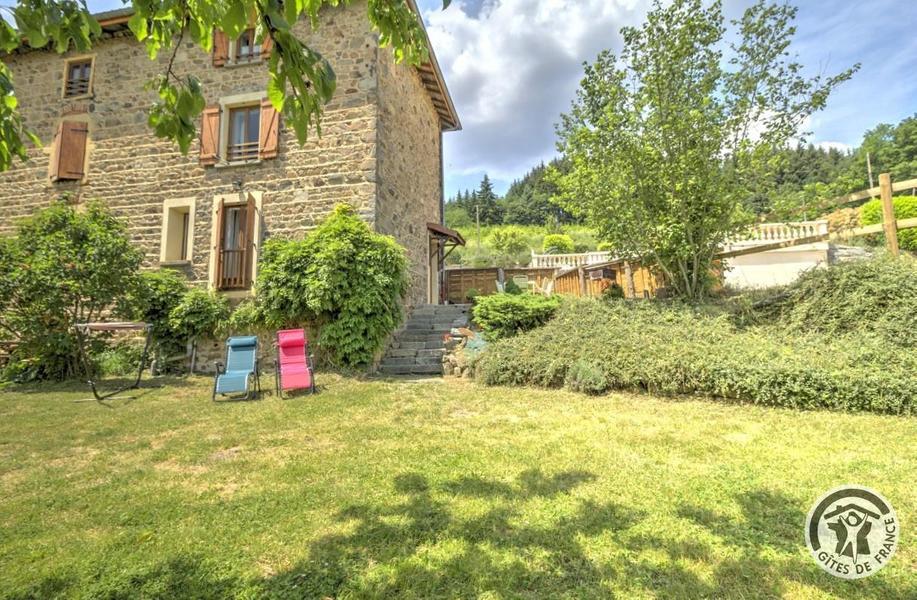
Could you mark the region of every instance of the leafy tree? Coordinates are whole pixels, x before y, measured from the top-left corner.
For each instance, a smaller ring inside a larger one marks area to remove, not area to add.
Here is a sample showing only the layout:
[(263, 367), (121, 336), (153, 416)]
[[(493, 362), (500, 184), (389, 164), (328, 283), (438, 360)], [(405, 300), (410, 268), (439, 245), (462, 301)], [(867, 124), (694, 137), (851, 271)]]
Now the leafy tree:
[(81, 211), (60, 202), (38, 212), (19, 226), (15, 236), (0, 238), (0, 328), (4, 336), (20, 342), (12, 362), (17, 379), (63, 379), (85, 374), (79, 352), (80, 337), (72, 331), (75, 324), (98, 321), (127, 290), (133, 288), (142, 255), (130, 242), (124, 225), (99, 203), (91, 202)]
[(314, 325), (319, 331), (317, 341), (323, 357), (336, 366), (351, 367), (369, 363), (402, 318), (401, 302), (408, 289), (407, 262), (404, 249), (390, 237), (376, 233), (347, 205), (338, 205), (330, 216), (302, 241), (271, 239), (264, 246), (256, 288), (266, 322), (271, 327)]
[(444, 214), (445, 222), (448, 227), (454, 228), (467, 227), (472, 225), (473, 221), (465, 208), (457, 200), (446, 203), (444, 210)]
[(520, 228), (515, 226), (505, 226), (494, 229), (489, 238), (488, 242), (494, 253), (494, 258), (499, 265), (506, 266), (515, 265), (521, 262), (522, 255), (529, 253), (530, 249), (528, 245), (528, 236), (526, 232)]
[(562, 205), (589, 220), (622, 257), (641, 257), (658, 268), (675, 294), (696, 300), (708, 290), (713, 257), (728, 235), (746, 219), (740, 203), (747, 197), (750, 181), (772, 167), (768, 160), (797, 134), (806, 117), (823, 108), (832, 89), (851, 77), (857, 66), (830, 77), (803, 78), (800, 65), (791, 60), (787, 51), (794, 32), (795, 7), (757, 2), (738, 21), (729, 57), (723, 54), (726, 30), (720, 1), (705, 7), (701, 0), (676, 0), (668, 5), (656, 0), (642, 28), (623, 28), (624, 48), (619, 58), (606, 50), (587, 69), (571, 111), (559, 124), (560, 148), (571, 163), (571, 173), (551, 175), (559, 186)]
[(543, 243), (543, 251), (547, 254), (570, 254), (575, 251), (575, 247), (573, 239), (569, 235), (561, 234), (550, 234), (545, 236)]
[[(319, 133), (323, 107), (334, 95), (336, 80), (332, 65), (318, 53), (296, 37), (292, 27), (301, 19), (308, 19), (313, 29), (319, 26), (319, 11), (325, 7), (340, 5), (342, 0), (236, 0), (229, 2), (218, 0), (167, 0), (163, 1), (131, 0), (129, 4), (134, 13), (128, 24), (133, 36), (144, 44), (149, 58), (154, 61), (162, 53), (170, 52), (173, 60), (178, 47), (190, 43), (207, 52), (211, 51), (214, 29), (221, 29), (231, 38), (237, 38), (253, 20), (256, 25), (256, 44), (271, 38), (274, 48), (268, 61), (269, 79), (266, 95), (292, 126), (300, 143), (304, 143), (313, 125)], [(18, 0), (14, 6), (0, 7), (6, 14), (0, 21), (0, 50), (10, 53), (25, 45), (34, 48), (49, 48), (59, 53), (73, 49), (88, 53), (103, 33), (83, 0)], [(156, 136), (174, 141), (185, 154), (196, 135), (196, 121), (206, 104), (201, 81), (195, 76), (180, 77), (173, 71), (171, 58), (166, 70), (149, 84), (156, 89), (159, 98), (149, 111), (149, 122)], [(380, 46), (392, 47), (395, 61), (417, 65), (427, 58), (428, 50), (422, 26), (406, 0), (369, 0), (367, 4), (369, 21), (378, 33)], [(11, 71), (0, 61), (0, 92), (4, 100), (0, 104), (0, 171), (9, 168), (14, 157), (27, 158), (26, 137), (39, 146), (39, 140), (26, 129), (20, 116)], [(444, 9), (452, 0), (443, 0)]]

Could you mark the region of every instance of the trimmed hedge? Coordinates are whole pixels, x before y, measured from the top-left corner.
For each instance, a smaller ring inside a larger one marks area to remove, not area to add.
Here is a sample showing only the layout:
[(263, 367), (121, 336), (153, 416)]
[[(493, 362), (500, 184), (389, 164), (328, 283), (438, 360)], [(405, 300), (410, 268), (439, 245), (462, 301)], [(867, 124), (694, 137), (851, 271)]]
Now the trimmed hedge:
[(823, 408), (901, 414), (917, 413), (917, 358), (913, 353), (890, 350), (880, 337), (866, 334), (828, 339), (822, 337), (795, 335), (771, 329), (735, 330), (728, 315), (711, 317), (690, 308), (660, 304), (578, 300), (565, 303), (547, 325), (513, 338), (501, 340), (487, 348), (475, 363), (476, 378), (488, 384), (560, 387), (597, 394), (612, 389), (648, 391), (657, 394), (697, 394), (765, 405), (805, 409)]
[[(899, 196), (892, 199), (895, 210), (895, 217), (899, 220), (911, 218), (917, 218), (917, 196)], [(881, 200), (876, 199), (864, 204), (860, 209), (861, 224), (866, 225), (881, 224), (883, 220), (883, 212)], [(898, 231), (899, 245), (901, 249), (917, 252), (917, 228)]]
[(486, 339), (495, 340), (515, 335), (520, 332), (527, 331), (545, 324), (554, 314), (560, 305), (560, 300), (557, 296), (547, 297), (538, 295), (502, 293), (488, 296), (478, 297), (473, 308), (473, 318), (482, 330)]

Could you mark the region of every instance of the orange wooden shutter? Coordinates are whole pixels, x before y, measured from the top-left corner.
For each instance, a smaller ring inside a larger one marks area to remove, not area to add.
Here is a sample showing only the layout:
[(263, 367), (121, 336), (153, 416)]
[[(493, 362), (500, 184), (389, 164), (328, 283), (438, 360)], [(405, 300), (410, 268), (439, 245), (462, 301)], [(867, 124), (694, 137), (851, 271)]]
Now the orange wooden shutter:
[(269, 100), (265, 99), (261, 101), (260, 123), (259, 158), (264, 159), (274, 158), (278, 155), (279, 143), (279, 122), (280, 116)]
[(212, 105), (204, 109), (202, 117), (201, 134), (200, 163), (203, 165), (213, 165), (217, 163), (220, 123), (220, 107), (217, 105)]
[(58, 179), (58, 175), (60, 151), (60, 141), (62, 136), (63, 122), (59, 123), (59, 124), (52, 143), (52, 149), (49, 164), (49, 176), (52, 181), (56, 181)]
[(221, 67), (225, 65), (229, 56), (229, 39), (227, 35), (218, 29), (215, 29), (213, 39), (212, 62), (214, 67)]
[(216, 212), (216, 221), (215, 225), (217, 229), (215, 238), (216, 242), (213, 251), (215, 254), (214, 266), (215, 272), (213, 279), (215, 283), (214, 287), (221, 290), (223, 286), (223, 257), (224, 235), (224, 204), (222, 199), (216, 201), (218, 204)]
[(255, 200), (252, 195), (248, 195), (246, 208), (245, 235), (244, 272), (244, 278), (243, 287), (247, 288), (251, 286), (252, 278), (255, 240), (254, 239), (255, 226), (257, 215)]
[(273, 40), (268, 32), (265, 32), (265, 36), (262, 43), (261, 48), (261, 56), (265, 59), (269, 58), (273, 48)]
[(84, 166), (87, 140), (88, 136), (88, 123), (75, 121), (63, 121), (60, 125), (59, 133), (54, 154), (57, 163), (55, 180), (81, 180), (84, 175)]

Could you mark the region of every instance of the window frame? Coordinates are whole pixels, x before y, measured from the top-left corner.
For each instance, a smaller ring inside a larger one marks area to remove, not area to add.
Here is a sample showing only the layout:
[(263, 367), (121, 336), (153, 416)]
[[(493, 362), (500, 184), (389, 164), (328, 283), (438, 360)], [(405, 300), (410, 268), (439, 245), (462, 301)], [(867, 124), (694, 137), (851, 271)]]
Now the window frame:
[[(261, 102), (257, 104), (247, 104), (228, 108), (227, 113), (228, 126), (226, 152), (226, 159), (228, 163), (245, 163), (260, 160), (260, 148)], [(242, 131), (241, 136), (243, 141), (234, 140), (235, 118), (240, 113), (244, 115), (242, 119)], [(250, 129), (251, 121), (253, 113), (255, 117), (256, 129), (253, 142)], [(234, 152), (238, 153), (234, 158)]]
[[(228, 297), (233, 298), (246, 298), (252, 296), (254, 292), (254, 283), (257, 279), (260, 256), (260, 249), (262, 244), (263, 216), (262, 207), (263, 191), (244, 191), (240, 193), (226, 194), (214, 196), (211, 211), (211, 247), (208, 271), (208, 288)], [(254, 202), (255, 219), (252, 231), (252, 244), (250, 276), (250, 287), (243, 289), (221, 289), (221, 274), (218, 270), (220, 263), (217, 256), (221, 249), (222, 237), (220, 211), (226, 208), (245, 207), (250, 196)]]
[[(218, 152), (217, 156), (222, 158), (217, 160), (215, 167), (222, 168), (243, 165), (256, 164), (261, 162), (260, 131), (260, 119), (261, 103), (264, 97), (263, 91), (248, 93), (221, 98), (219, 102), (220, 108)], [(252, 158), (237, 160), (230, 160), (229, 150), (230, 146), (231, 110), (246, 107), (257, 108), (259, 112), (259, 126), (258, 147)]]
[[(193, 260), (195, 231), (195, 220), (196, 198), (178, 198), (176, 199), (168, 199), (163, 202), (160, 259), (160, 266), (182, 266), (191, 264)], [(184, 248), (184, 254), (180, 259), (170, 258), (170, 245), (171, 233), (174, 227), (182, 227), (185, 231), (181, 244)], [(182, 214), (186, 216), (180, 222), (173, 223), (173, 214)]]
[[(64, 70), (62, 82), (61, 97), (66, 100), (75, 100), (94, 97), (95, 55), (82, 55), (68, 58), (64, 62)], [(72, 67), (79, 64), (88, 64), (89, 72), (89, 76), (86, 82), (86, 88), (85, 92), (76, 94), (68, 94), (69, 80)]]
[[(250, 27), (243, 31), (237, 39), (228, 39), (228, 47), (227, 58), (225, 66), (238, 66), (261, 63), (264, 59), (261, 44), (256, 43), (256, 31), (254, 27)], [(250, 34), (252, 53), (247, 56), (240, 56), (239, 52), (240, 48), (240, 42), (242, 35)]]

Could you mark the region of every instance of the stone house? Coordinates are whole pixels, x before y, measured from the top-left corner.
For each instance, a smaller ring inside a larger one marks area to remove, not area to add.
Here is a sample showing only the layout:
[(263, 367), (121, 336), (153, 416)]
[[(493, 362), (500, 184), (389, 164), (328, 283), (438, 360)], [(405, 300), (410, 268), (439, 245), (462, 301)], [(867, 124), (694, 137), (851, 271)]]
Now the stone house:
[(155, 93), (144, 88), (147, 81), (165, 71), (171, 51), (152, 62), (127, 28), (130, 9), (96, 15), (105, 35), (90, 54), (20, 51), (2, 58), (12, 70), (24, 120), (45, 145), (31, 151), (29, 160), (0, 175), (0, 188), (7, 199), (0, 210), (0, 233), (11, 231), (17, 220), (63, 196), (76, 203), (98, 198), (127, 222), (132, 239), (145, 251), (145, 266), (177, 268), (194, 281), (238, 298), (249, 294), (257, 273), (259, 249), (266, 236), (305, 236), (337, 203), (348, 202), (378, 231), (392, 236), (408, 250), (412, 282), (408, 305), (439, 302), (442, 246), (450, 242), (450, 232), (442, 228), (443, 183), (442, 134), (462, 127), (432, 50), (429, 61), (418, 68), (395, 64), (390, 49), (381, 49), (366, 15), (366, 0), (347, 6), (323, 10), (315, 32), (305, 20), (297, 25), (299, 37), (327, 57), (337, 73), (337, 91), (324, 116), (321, 137), (313, 134), (303, 148), (265, 97), (269, 45), (256, 46), (251, 29), (235, 41), (218, 32), (211, 55), (186, 42), (179, 48), (172, 68), (177, 75), (194, 74), (201, 80), (207, 100), (198, 140), (184, 156), (172, 142), (157, 139), (145, 121)]

